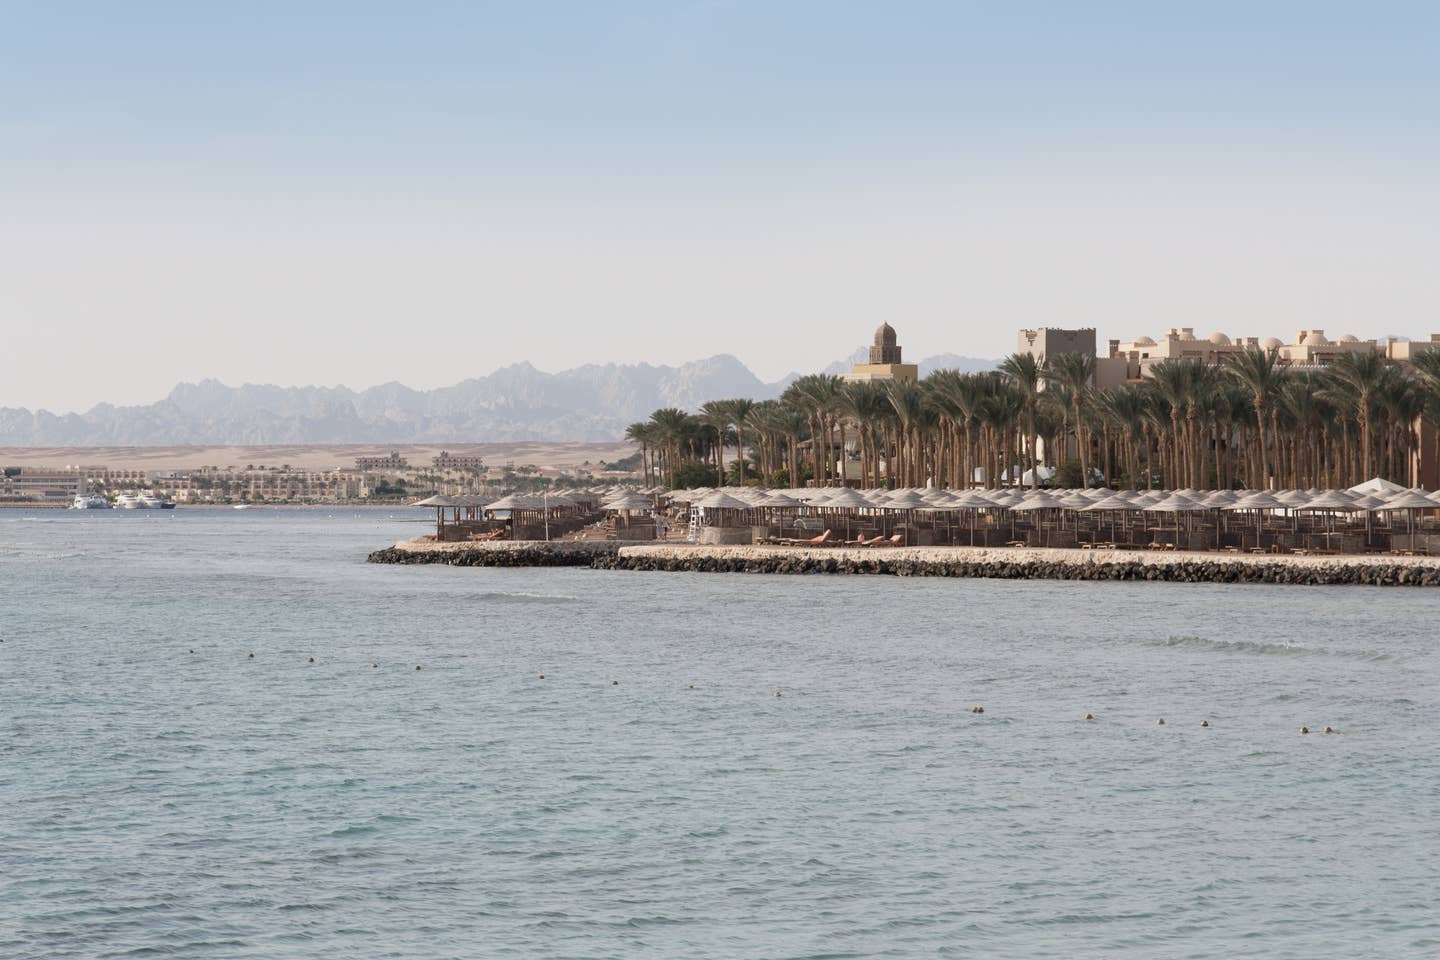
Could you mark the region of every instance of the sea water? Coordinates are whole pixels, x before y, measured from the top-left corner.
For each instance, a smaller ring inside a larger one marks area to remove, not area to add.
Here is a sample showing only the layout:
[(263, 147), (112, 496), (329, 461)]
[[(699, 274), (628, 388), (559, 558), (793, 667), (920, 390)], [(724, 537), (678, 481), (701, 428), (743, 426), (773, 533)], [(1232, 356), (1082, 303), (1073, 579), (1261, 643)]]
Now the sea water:
[(1440, 955), (1440, 594), (1423, 589), (759, 576), (366, 565), (366, 552), (426, 530), (422, 512), (180, 509), (172, 512), (0, 512), (0, 957), (366, 958), (1239, 957), (1418, 957)]

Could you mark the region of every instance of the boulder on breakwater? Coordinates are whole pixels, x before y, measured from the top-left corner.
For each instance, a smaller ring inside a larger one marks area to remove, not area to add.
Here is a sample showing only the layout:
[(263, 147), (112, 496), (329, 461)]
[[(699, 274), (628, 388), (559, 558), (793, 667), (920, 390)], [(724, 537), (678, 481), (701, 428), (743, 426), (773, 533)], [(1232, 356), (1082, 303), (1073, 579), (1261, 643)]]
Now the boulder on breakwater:
[(412, 540), (369, 555), (372, 563), (443, 563), (465, 566), (577, 566), (603, 570), (785, 574), (839, 574), (973, 578), (1330, 585), (1440, 586), (1440, 561), (1433, 558), (1353, 557), (1244, 557), (1198, 554), (1099, 553), (1073, 550), (966, 548), (932, 548), (849, 550), (761, 547), (656, 545), (626, 546), (611, 542), (500, 542), (480, 544), (437, 544)]

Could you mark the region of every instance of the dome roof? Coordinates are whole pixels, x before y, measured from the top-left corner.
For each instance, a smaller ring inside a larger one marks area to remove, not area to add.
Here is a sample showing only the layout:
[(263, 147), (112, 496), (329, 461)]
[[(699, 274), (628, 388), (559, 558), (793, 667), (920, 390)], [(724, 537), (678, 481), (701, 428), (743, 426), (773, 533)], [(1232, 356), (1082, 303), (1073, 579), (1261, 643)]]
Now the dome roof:
[(1352, 343), (1360, 343), (1359, 339), (1355, 336), (1350, 334), (1341, 335), (1338, 342), (1347, 344)]
[(1277, 349), (1282, 347), (1285, 345), (1277, 338), (1273, 337), (1269, 337), (1261, 341), (1261, 346), (1265, 349)]
[(1182, 341), (1193, 341), (1195, 338), (1192, 331), (1183, 329), (1179, 335), (1178, 339)]
[(893, 346), (897, 343), (895, 330), (887, 322), (882, 324), (876, 330), (874, 336), (874, 343), (878, 346)]
[(1155, 342), (1153, 339), (1147, 336), (1142, 336), (1135, 339), (1132, 343), (1136, 346), (1154, 346)]
[(1331, 341), (1321, 332), (1315, 331), (1306, 337), (1306, 344), (1319, 346), (1330, 345)]
[(1208, 338), (1209, 342), (1215, 345), (1230, 345), (1231, 341), (1228, 336), (1220, 332), (1214, 332)]

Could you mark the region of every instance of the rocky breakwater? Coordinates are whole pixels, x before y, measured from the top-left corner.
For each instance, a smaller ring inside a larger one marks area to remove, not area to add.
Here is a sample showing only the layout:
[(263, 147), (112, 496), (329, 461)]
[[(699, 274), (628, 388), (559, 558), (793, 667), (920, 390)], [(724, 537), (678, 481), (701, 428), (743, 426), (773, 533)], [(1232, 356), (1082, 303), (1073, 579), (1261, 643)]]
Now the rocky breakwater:
[(1301, 584), (1306, 585), (1381, 585), (1440, 586), (1440, 558), (1256, 556), (1206, 553), (1165, 553), (1047, 549), (1011, 549), (954, 547), (858, 549), (850, 550), (771, 547), (681, 546), (630, 546), (594, 559), (593, 566), (600, 569), (797, 574), (854, 574), (979, 578)]
[(930, 577), (1326, 585), (1440, 586), (1440, 558), (1376, 556), (1261, 556), (1232, 554), (948, 547), (847, 549), (810, 549), (794, 547), (705, 545), (622, 545), (616, 542), (506, 541), (487, 543), (441, 543), (413, 539), (370, 554), (370, 563), (439, 563), (463, 566), (536, 567), (568, 566), (607, 570), (784, 574), (857, 574)]
[(371, 553), (367, 560), (372, 563), (409, 564), (445, 564), (461, 566), (515, 567), (590, 567), (598, 559), (616, 552), (618, 544), (610, 542), (560, 541), (503, 541), (468, 543), (448, 543), (417, 539), (397, 543), (391, 547)]

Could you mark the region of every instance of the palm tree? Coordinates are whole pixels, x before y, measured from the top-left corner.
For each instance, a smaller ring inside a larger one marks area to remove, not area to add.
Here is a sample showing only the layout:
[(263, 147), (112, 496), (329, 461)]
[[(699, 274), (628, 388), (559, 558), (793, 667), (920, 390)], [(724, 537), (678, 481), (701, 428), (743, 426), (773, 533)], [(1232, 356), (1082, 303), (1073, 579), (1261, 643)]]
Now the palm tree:
[(899, 465), (899, 481), (901, 486), (917, 485), (911, 481), (917, 471), (916, 461), (918, 456), (919, 434), (922, 412), (922, 395), (920, 386), (913, 381), (891, 380), (884, 382), (883, 388), (887, 399), (898, 421), (896, 449), (896, 460)]
[(664, 475), (663, 483), (672, 485), (675, 468), (681, 460), (683, 447), (690, 446), (693, 455), (699, 424), (697, 418), (677, 408), (662, 408), (652, 413), (651, 420), (657, 438), (664, 453), (662, 464)]
[(1376, 401), (1386, 420), (1385, 440), (1386, 454), (1381, 461), (1387, 465), (1381, 474), (1393, 478), (1403, 478), (1407, 486), (1418, 486), (1418, 466), (1413, 455), (1420, 445), (1415, 425), (1426, 409), (1426, 397), (1416, 389), (1416, 378), (1404, 376), (1397, 367), (1385, 367), (1385, 375)]
[(829, 448), (830, 435), (828, 415), (833, 410), (836, 394), (842, 381), (838, 375), (814, 374), (800, 377), (787, 388), (782, 397), (784, 401), (804, 410), (810, 422), (812, 445), (812, 461), (815, 483), (823, 486), (828, 476), (828, 449), (822, 454), (822, 446)]
[(627, 428), (625, 434), (626, 439), (640, 444), (642, 459), (641, 463), (644, 481), (647, 486), (652, 485), (652, 464), (651, 457), (657, 434), (653, 421), (641, 421), (630, 424)]
[(879, 485), (879, 473), (876, 431), (883, 426), (889, 401), (882, 388), (872, 382), (846, 382), (841, 385), (836, 397), (836, 411), (842, 422), (849, 422), (855, 426), (861, 461), (861, 486)]
[(1079, 455), (1083, 485), (1088, 487), (1090, 482), (1087, 453), (1083, 429), (1083, 408), (1092, 386), (1095, 368), (1095, 357), (1084, 353), (1061, 353), (1046, 361), (1042, 377), (1047, 384), (1055, 384), (1069, 391), (1073, 408), (1075, 438)]
[(931, 402), (951, 425), (952, 433), (958, 449), (952, 455), (952, 473), (958, 474), (959, 487), (967, 488), (973, 483), (976, 454), (975, 433), (979, 423), (980, 406), (986, 394), (990, 379), (981, 374), (968, 374), (949, 369), (935, 371), (927, 379)]
[(786, 442), (790, 486), (797, 487), (801, 486), (799, 464), (799, 445), (806, 436), (811, 421), (805, 410), (792, 404), (780, 403), (777, 409), (777, 422)]
[(1371, 440), (1371, 419), (1374, 399), (1383, 386), (1387, 368), (1384, 358), (1378, 353), (1342, 353), (1326, 370), (1327, 376), (1334, 382), (1344, 387), (1352, 396), (1361, 435), (1361, 474), (1366, 477), (1372, 474)]
[(1277, 351), (1249, 348), (1225, 357), (1225, 371), (1244, 387), (1250, 394), (1257, 423), (1258, 449), (1258, 469), (1255, 484), (1259, 488), (1266, 484), (1269, 473), (1266, 455), (1265, 422), (1281, 382)]
[(1180, 423), (1182, 415), (1192, 401), (1194, 392), (1195, 370), (1199, 366), (1198, 361), (1170, 357), (1151, 366), (1150, 388), (1163, 403), (1169, 416), (1171, 457), (1165, 476), (1171, 487), (1177, 489), (1184, 484), (1182, 478), (1190, 476)]
[(745, 466), (746, 462), (745, 447), (745, 424), (755, 404), (753, 400), (745, 398), (735, 398), (727, 401), (730, 421), (735, 427), (736, 431), (738, 474), (739, 485), (743, 486), (745, 482)]
[(715, 430), (719, 439), (716, 445), (717, 456), (716, 460), (717, 478), (716, 487), (725, 486), (725, 475), (723, 453), (727, 433), (731, 424), (731, 411), (728, 402), (719, 400), (702, 403), (699, 419), (701, 423)]
[(1412, 360), (1417, 378), (1417, 389), (1423, 392), (1426, 412), (1425, 417), (1435, 429), (1431, 431), (1435, 438), (1435, 460), (1440, 463), (1440, 350), (1431, 350), (1416, 354)]
[(1096, 397), (1099, 406), (1112, 423), (1120, 440), (1125, 473), (1131, 490), (1136, 489), (1140, 472), (1138, 451), (1146, 441), (1146, 400), (1143, 391), (1133, 384), (1126, 384), (1100, 392)]
[(1001, 363), (999, 370), (1012, 380), (1018, 388), (1024, 403), (1028, 450), (1031, 468), (1031, 490), (1038, 488), (1038, 462), (1035, 422), (1039, 395), (1044, 377), (1044, 363), (1032, 353), (1013, 353)]

